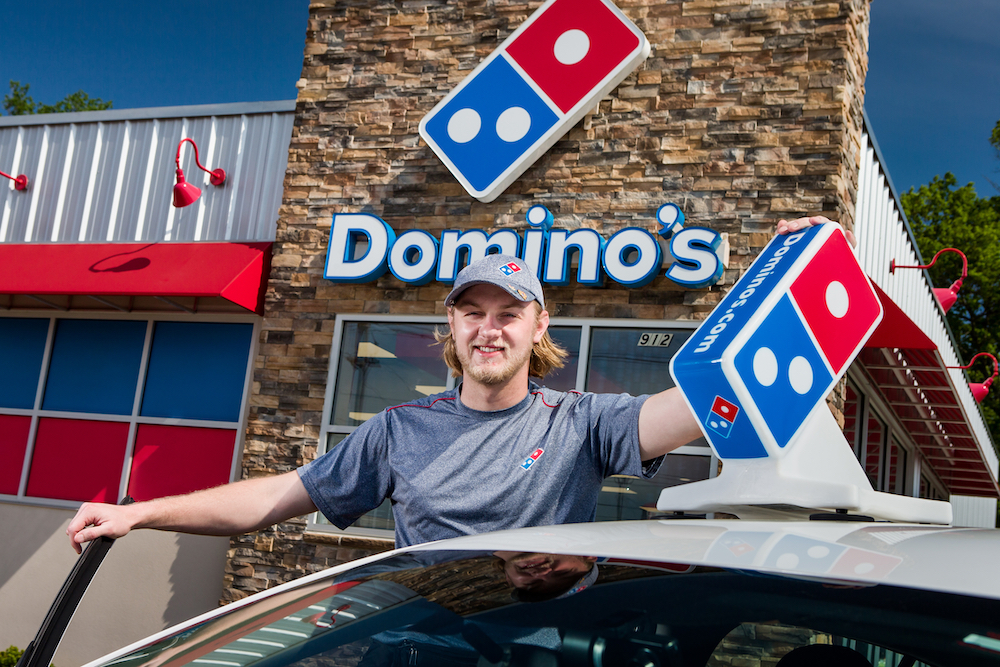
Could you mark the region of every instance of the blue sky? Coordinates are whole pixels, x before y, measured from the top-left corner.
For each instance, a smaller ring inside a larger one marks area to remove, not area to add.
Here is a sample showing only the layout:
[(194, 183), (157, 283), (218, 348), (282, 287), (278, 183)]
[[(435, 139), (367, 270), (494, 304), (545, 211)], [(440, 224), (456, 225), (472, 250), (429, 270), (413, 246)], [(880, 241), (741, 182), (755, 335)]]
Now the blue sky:
[[(50, 104), (77, 90), (114, 102), (115, 108), (129, 108), (294, 99), (301, 68), (309, 0), (121, 1), (44, 0), (18, 4), (0, 23), (0, 90), (11, 78), (31, 85), (33, 99)], [(1000, 183), (1000, 163), (987, 140), (1000, 113), (1000, 0), (873, 0), (866, 110), (893, 181), (900, 193), (929, 181), (935, 174), (955, 173), (961, 185), (973, 181), (980, 196), (1000, 194), (989, 182)]]

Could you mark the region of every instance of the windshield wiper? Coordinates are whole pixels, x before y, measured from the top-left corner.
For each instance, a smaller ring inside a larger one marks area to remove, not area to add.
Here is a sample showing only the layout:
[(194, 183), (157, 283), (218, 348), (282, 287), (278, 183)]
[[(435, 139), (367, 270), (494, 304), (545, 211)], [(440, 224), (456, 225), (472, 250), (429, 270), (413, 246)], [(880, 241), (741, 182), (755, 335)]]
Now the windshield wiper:
[[(60, 643), (64, 633), (88, 587), (115, 540), (102, 536), (90, 542), (77, 561), (51, 606), (35, 638), (31, 641), (18, 661), (16, 667), (48, 667)], [(127, 505), (135, 501), (128, 495), (118, 504)]]

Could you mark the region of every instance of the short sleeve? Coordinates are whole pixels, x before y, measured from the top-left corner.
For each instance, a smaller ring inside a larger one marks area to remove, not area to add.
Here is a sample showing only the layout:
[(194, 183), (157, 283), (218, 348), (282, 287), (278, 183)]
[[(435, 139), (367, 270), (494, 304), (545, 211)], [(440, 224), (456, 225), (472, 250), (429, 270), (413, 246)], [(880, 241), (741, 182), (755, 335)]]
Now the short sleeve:
[(384, 411), (368, 420), (341, 442), (315, 460), (299, 468), (298, 473), (311, 499), (317, 508), (328, 520), (339, 528), (346, 529), (365, 513), (378, 507), (391, 492), (391, 475), (387, 460), (387, 448)]
[(648, 396), (635, 397), (628, 394), (587, 394), (583, 399), (590, 424), (591, 443), (598, 468), (603, 477), (621, 474), (651, 478), (659, 468), (662, 457), (643, 463), (639, 445), (639, 413)]

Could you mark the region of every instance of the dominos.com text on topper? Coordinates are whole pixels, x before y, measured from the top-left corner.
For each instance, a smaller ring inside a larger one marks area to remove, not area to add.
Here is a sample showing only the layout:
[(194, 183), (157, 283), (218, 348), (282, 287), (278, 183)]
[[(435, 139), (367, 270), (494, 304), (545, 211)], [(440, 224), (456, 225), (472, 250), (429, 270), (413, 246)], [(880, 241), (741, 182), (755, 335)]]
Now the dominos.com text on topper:
[(642, 32), (609, 0), (548, 0), (420, 121), (419, 134), (471, 195), (484, 202), (492, 201), (648, 56), (651, 47)]

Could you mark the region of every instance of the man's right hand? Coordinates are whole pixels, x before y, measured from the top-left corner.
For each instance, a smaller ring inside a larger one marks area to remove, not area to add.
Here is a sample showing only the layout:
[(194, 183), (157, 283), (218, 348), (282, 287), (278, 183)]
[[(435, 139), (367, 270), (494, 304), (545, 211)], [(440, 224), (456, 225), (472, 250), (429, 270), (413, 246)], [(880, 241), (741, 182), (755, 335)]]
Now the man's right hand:
[(117, 505), (93, 503), (84, 503), (69, 524), (66, 532), (70, 539), (71, 544), (77, 553), (82, 553), (82, 545), (99, 537), (104, 536), (116, 539), (125, 535), (134, 527), (134, 511), (130, 505)]
[(283, 474), (263, 477), (219, 486), (185, 495), (160, 498), (128, 505), (84, 503), (70, 523), (66, 531), (76, 552), (82, 554), (82, 544), (102, 536), (118, 539), (138, 527), (205, 535), (228, 536), (246, 533), (317, 510), (295, 470)]

